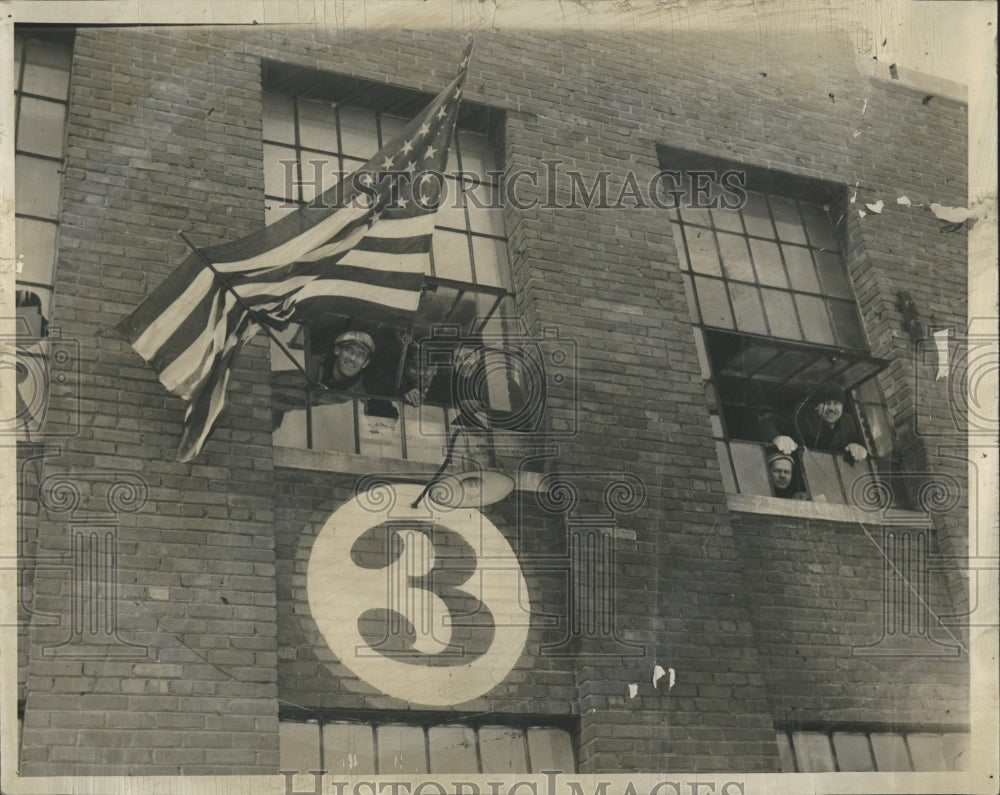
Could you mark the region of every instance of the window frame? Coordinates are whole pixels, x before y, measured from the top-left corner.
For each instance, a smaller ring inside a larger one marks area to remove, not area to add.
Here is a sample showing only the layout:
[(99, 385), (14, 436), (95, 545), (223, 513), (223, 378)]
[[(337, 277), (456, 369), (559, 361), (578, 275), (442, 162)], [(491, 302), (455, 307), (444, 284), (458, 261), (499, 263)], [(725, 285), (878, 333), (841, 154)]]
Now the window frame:
[[(803, 243), (791, 242), (797, 235), (780, 233), (772, 208), (767, 211), (772, 236), (751, 233), (741, 205), (735, 209), (699, 207), (705, 216), (685, 215), (684, 199), (668, 211), (688, 302), (699, 363), (726, 493), (731, 497), (766, 497), (778, 514), (791, 500), (776, 497), (766, 473), (765, 451), (769, 442), (749, 439), (739, 422), (755, 409), (774, 415), (796, 409), (820, 383), (833, 379), (842, 385), (849, 397), (843, 411), (851, 413), (871, 454), (875, 452), (869, 419), (856, 392), (865, 385), (875, 384), (883, 413), (887, 407), (876, 377), (890, 365), (889, 360), (872, 356), (847, 263), (850, 244), (842, 223), (850, 206), (843, 186), (768, 170), (658, 144), (660, 167), (680, 175), (743, 173), (742, 189), (761, 198), (769, 209), (776, 199), (794, 200)], [(839, 460), (843, 455), (799, 448), (795, 475), (806, 496), (804, 500), (816, 504), (808, 473), (836, 476), (835, 505), (850, 506), (851, 488)], [(831, 301), (847, 302), (845, 289), (833, 297), (825, 290), (818, 251), (836, 253), (842, 273), (837, 276), (848, 285), (856, 328), (848, 333), (837, 329), (837, 319), (828, 305)], [(796, 315), (799, 339), (773, 335), (763, 289), (785, 292)], [(833, 343), (809, 339), (794, 297), (799, 294), (823, 299)], [(756, 290), (764, 330), (742, 330), (730, 288), (731, 283)], [(785, 244), (809, 250), (818, 291), (796, 288), (782, 251)], [(777, 247), (784, 287), (761, 279), (751, 243), (758, 239)], [(704, 314), (698, 280), (722, 285), (730, 325), (714, 323)], [(741, 237), (749, 278), (732, 278), (717, 236), (721, 233)], [(697, 271), (688, 238), (690, 229), (708, 233), (719, 274)], [(807, 205), (828, 213), (834, 249), (814, 245), (807, 215), (819, 217), (819, 212), (806, 211)], [(758, 446), (759, 472), (742, 471), (732, 446)], [(887, 428), (893, 466), (897, 465), (899, 447), (890, 421)], [(878, 476), (879, 465), (870, 454), (857, 472)], [(716, 215), (737, 210), (739, 214), (718, 225)], [(744, 491), (740, 474), (747, 476), (754, 490)], [(794, 365), (782, 374), (776, 365), (789, 363)], [(858, 344), (844, 344), (848, 335)], [(763, 493), (762, 481), (767, 481), (768, 493)]]
[[(312, 181), (304, 178), (303, 165), (311, 154), (337, 164), (339, 175), (329, 184), (323, 183), (317, 194), (364, 163), (396, 133), (385, 132), (385, 120), (391, 117), (401, 123), (418, 114), (434, 95), (398, 86), (267, 60), (262, 63), (262, 97), (265, 110), (262, 139), (265, 150), (263, 165), (268, 168), (267, 147), (283, 147), (296, 157), (296, 181), (286, 181), (279, 195), (265, 185), (265, 203), (267, 211), (291, 210), (308, 204), (310, 198), (303, 191)], [(457, 234), (465, 236), (469, 281), (438, 274), (437, 246), (432, 247), (431, 262), (414, 325), (425, 335), (441, 324), (450, 324), (458, 306), (476, 308), (475, 318), (462, 318), (463, 330), (473, 334), (498, 321), (505, 327), (517, 318), (510, 253), (502, 218), (502, 204), (489, 203), (486, 211), (495, 213), (499, 222), (474, 221), (468, 193), (480, 189), (492, 190), (497, 198), (503, 174), (500, 161), (505, 114), (501, 111), (463, 99), (445, 177), (449, 188), (459, 192), (464, 229), (436, 218), (434, 235)], [(401, 397), (356, 391), (349, 396), (353, 406), (354, 449), (314, 447), (313, 394), (307, 396), (304, 443), (292, 449), (371, 456), (363, 450), (359, 420), (369, 399), (389, 400), (396, 406), (400, 460), (410, 460), (407, 445), (406, 406)], [(325, 149), (315, 147), (315, 140), (303, 140), (300, 115), (305, 101), (330, 104), (328, 121), (337, 141)], [(345, 108), (371, 114), (376, 139), (361, 157), (344, 151), (344, 126), (342, 122)], [(496, 166), (484, 175), (472, 173), (462, 151), (469, 134), (482, 136)], [(503, 251), (485, 274), (477, 272), (478, 246), (502, 246)], [(291, 120), (269, 124), (267, 106), (279, 96), (291, 113)], [(446, 426), (452, 420), (453, 407), (429, 402), (420, 407), (441, 412), (440, 421)], [(424, 298), (450, 290), (456, 294), (439, 318), (441, 307)], [(313, 353), (300, 341), (301, 356), (307, 369), (315, 365)], [(272, 373), (284, 365), (272, 354)], [(401, 330), (420, 338), (414, 326)], [(486, 282), (477, 282), (478, 277), (496, 275)], [(449, 189), (446, 201), (454, 201)]]

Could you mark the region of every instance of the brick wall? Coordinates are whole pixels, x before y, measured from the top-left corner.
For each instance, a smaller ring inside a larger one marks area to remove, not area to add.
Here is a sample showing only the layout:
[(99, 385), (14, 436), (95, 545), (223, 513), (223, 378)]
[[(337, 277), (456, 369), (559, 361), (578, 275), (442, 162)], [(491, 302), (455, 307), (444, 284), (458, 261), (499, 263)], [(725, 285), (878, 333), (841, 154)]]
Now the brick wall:
[(267, 366), (265, 345), (253, 344), (234, 369), (229, 420), (193, 465), (174, 461), (185, 409), (181, 401), (166, 395), (150, 368), (112, 330), (187, 253), (176, 232), (181, 227), (200, 243), (246, 234), (262, 225), (259, 63), (203, 36), (148, 30), (84, 29), (76, 40), (54, 315), (66, 339), (78, 341), (81, 352), (81, 402), (54, 385), (50, 428), (81, 418), (81, 430), (43, 470), (54, 492), (43, 503), (37, 554), (68, 562), (75, 534), (99, 533), (98, 554), (117, 545), (117, 634), (108, 634), (106, 623), (73, 625), (73, 570), (39, 565), (36, 572), (21, 764), (22, 774), (86, 773), (261, 772), (277, 768), (276, 654), (272, 475), (268, 412), (261, 384)]
[[(790, 725), (809, 723), (860, 723), (886, 721), (898, 724), (964, 724), (968, 720), (966, 692), (968, 669), (961, 635), (938, 625), (935, 617), (948, 614), (951, 602), (942, 572), (932, 572), (926, 587), (915, 578), (904, 587), (895, 574), (908, 570), (906, 557), (893, 553), (893, 540), (886, 541), (881, 526), (744, 514), (733, 517), (740, 557), (753, 583), (747, 594), (769, 700), (775, 719)], [(916, 541), (917, 527), (887, 527)], [(897, 594), (887, 597), (883, 590), (887, 579)], [(916, 556), (915, 543), (908, 554)]]
[[(80, 665), (56, 669), (40, 652), (52, 631), (36, 621), (32, 629), (23, 769), (37, 772), (116, 764), (133, 771), (275, 771), (276, 697), (310, 708), (398, 710), (406, 706), (332, 670), (302, 594), (303, 570), (315, 532), (354, 489), (355, 476), (272, 468), (265, 346), (260, 340), (241, 357), (231, 389), (233, 407), (201, 457), (187, 466), (171, 460), (181, 429), (182, 405), (164, 393), (150, 370), (110, 331), (186, 254), (174, 231), (183, 226), (199, 243), (238, 237), (262, 224), (259, 58), (273, 59), (436, 93), (451, 75), (464, 36), (420, 32), (370, 36), (348, 30), (86, 30), (78, 37), (55, 316), (84, 346), (84, 431), (45, 472), (140, 472), (150, 488), (143, 508), (119, 517), (122, 635), (151, 647), (144, 661)], [(576, 505), (559, 515), (531, 506), (540, 545), (562, 544), (569, 534), (597, 526), (614, 541), (614, 634), (578, 637), (572, 659), (541, 654), (547, 634), (537, 625), (509, 681), (460, 709), (578, 713), (581, 770), (777, 770), (773, 721), (798, 709), (893, 723), (899, 713), (946, 722), (963, 695), (959, 664), (929, 675), (916, 666), (898, 687), (884, 687), (892, 662), (841, 663), (849, 645), (872, 628), (851, 603), (833, 620), (820, 614), (822, 603), (859, 588), (874, 595), (882, 568), (857, 527), (730, 515), (718, 469), (675, 247), (665, 214), (657, 209), (505, 208), (519, 310), (530, 331), (550, 323), (579, 347), (576, 385), (551, 385), (548, 422), (561, 431), (582, 417), (579, 433), (561, 441), (556, 469), (575, 493)], [(580, 171), (587, 187), (606, 168), (614, 199), (629, 168), (643, 185), (657, 171), (657, 142), (859, 188), (859, 196), (886, 200), (882, 216), (851, 217), (852, 269), (875, 354), (895, 359), (883, 381), (899, 431), (909, 427), (916, 376), (892, 306), (897, 285), (915, 285), (928, 313), (961, 321), (963, 234), (941, 234), (925, 208), (896, 208), (897, 191), (917, 202), (962, 203), (962, 183), (945, 179), (962, 170), (963, 109), (858, 78), (845, 44), (835, 39), (757, 48), (754, 37), (718, 34), (549, 36), (520, 32), (479, 35), (465, 96), (506, 112), (503, 147), (508, 174), (524, 169), (541, 175), (537, 186), (520, 181), (522, 201), (547, 198), (544, 159)], [(65, 612), (66, 575), (39, 572), (36, 608)], [(68, 523), (52, 515), (41, 521), (39, 549), (64, 553)], [(960, 506), (935, 525), (940, 538), (958, 547)], [(540, 609), (559, 593), (561, 585), (528, 576)], [(782, 629), (792, 608), (802, 608), (801, 644), (787, 642)], [(489, 513), (509, 539), (516, 531), (508, 503)], [(676, 687), (651, 686), (654, 663), (676, 670)], [(633, 495), (607, 496), (605, 485), (628, 472)], [(948, 469), (944, 455), (910, 447), (910, 458)], [(820, 666), (799, 664), (800, 646), (820, 654)], [(570, 199), (569, 182), (562, 178), (552, 194), (564, 206)], [(935, 385), (932, 415), (946, 404), (946, 385)], [(778, 599), (796, 588), (804, 603), (780, 605)], [(940, 281), (924, 277), (930, 267), (949, 269)], [(803, 548), (795, 560), (785, 559), (795, 537)], [(935, 154), (907, 160), (908, 152), (924, 146)]]

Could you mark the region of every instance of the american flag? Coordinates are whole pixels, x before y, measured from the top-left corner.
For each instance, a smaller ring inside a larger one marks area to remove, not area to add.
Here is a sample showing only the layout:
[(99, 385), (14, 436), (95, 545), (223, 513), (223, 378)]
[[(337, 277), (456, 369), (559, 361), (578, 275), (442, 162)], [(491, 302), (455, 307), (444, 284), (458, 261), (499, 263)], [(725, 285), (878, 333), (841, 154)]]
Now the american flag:
[(412, 317), (418, 305), (424, 274), (428, 272), (435, 215), (443, 184), (442, 178), (453, 136), (472, 44), (465, 49), (457, 77), (428, 106), (361, 168), (306, 206), (244, 239), (194, 251), (134, 312), (118, 324), (117, 329), (155, 370), (166, 389), (189, 402), (177, 460), (188, 461), (199, 453), (223, 409), (233, 358), (264, 323), (276, 329), (331, 313), (401, 323)]

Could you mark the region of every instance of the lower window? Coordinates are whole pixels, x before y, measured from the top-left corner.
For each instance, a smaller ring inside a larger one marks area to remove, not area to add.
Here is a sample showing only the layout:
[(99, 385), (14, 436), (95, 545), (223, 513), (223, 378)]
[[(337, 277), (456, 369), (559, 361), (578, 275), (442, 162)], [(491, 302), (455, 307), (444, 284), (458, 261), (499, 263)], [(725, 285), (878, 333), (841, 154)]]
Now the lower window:
[(280, 770), (303, 774), (315, 770), (325, 770), (329, 776), (350, 775), (517, 773), (534, 773), (544, 771), (577, 772), (571, 734), (566, 727), (546, 725), (546, 719), (525, 719), (516, 725), (458, 723), (456, 717), (440, 716), (444, 722), (419, 724), (410, 722), (353, 720), (282, 719), (280, 723)]
[(843, 726), (815, 728), (780, 727), (777, 735), (782, 773), (905, 771), (929, 772), (938, 771), (957, 771), (967, 769), (969, 734), (965, 727), (917, 727), (904, 731), (896, 727)]

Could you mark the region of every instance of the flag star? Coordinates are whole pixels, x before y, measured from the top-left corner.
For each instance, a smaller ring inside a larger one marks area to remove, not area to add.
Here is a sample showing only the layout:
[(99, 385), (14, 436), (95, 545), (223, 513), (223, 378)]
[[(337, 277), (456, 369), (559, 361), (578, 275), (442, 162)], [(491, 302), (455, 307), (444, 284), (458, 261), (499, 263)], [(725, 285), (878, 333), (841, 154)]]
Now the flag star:
[(406, 166), (405, 171), (411, 174), (415, 172), (416, 168), (416, 164), (414, 161), (410, 161)]
[(446, 106), (443, 105), (439, 110), (437, 114), (437, 119), (442, 119), (447, 115), (447, 111)]
[(428, 146), (426, 150), (425, 159), (432, 159), (438, 150), (432, 146)]
[(396, 203), (400, 209), (405, 208), (409, 203), (407, 199), (403, 197), (399, 197)]
[(374, 225), (381, 218), (382, 214), (382, 210), (378, 208), (372, 215), (369, 222), (370, 225)]
[(393, 159), (391, 156), (387, 156), (383, 162), (383, 169), (388, 170), (392, 168), (393, 163)]
[(426, 122), (421, 125), (418, 131), (418, 135), (426, 135), (430, 130), (430, 125)]
[(412, 145), (412, 141), (406, 141), (401, 148), (401, 152), (404, 154), (408, 154), (413, 149)]
[(372, 175), (366, 171), (360, 178), (361, 184), (368, 186), (372, 185), (374, 181)]

